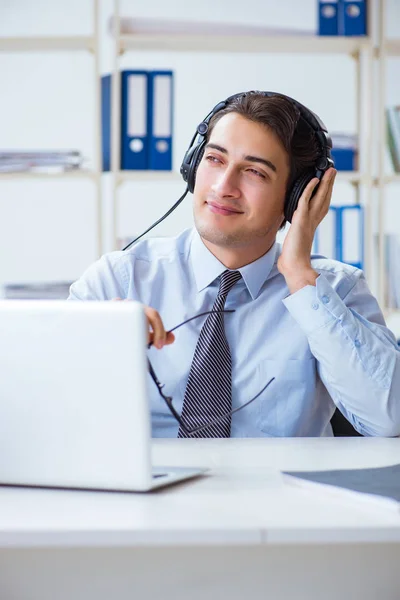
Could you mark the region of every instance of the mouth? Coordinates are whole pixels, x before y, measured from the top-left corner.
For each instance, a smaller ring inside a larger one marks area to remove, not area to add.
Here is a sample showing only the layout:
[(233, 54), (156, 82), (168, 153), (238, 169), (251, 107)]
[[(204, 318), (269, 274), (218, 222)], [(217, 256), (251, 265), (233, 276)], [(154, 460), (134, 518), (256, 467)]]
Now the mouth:
[(206, 203), (210, 210), (212, 212), (223, 215), (228, 216), (243, 214), (243, 212), (235, 208), (226, 206), (227, 205), (221, 205), (215, 202), (207, 201), (206, 202)]

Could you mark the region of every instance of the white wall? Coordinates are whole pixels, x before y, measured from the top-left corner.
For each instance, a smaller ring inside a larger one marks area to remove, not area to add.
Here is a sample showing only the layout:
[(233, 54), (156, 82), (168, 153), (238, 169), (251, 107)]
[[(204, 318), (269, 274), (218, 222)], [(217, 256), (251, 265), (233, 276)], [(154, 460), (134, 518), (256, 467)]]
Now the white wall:
[[(244, 89), (265, 89), (283, 92), (296, 98), (318, 113), (331, 131), (353, 132), (356, 127), (354, 63), (350, 57), (305, 55), (240, 54), (129, 52), (121, 60), (121, 67), (173, 68), (175, 75), (174, 169), (178, 169), (195, 127), (217, 101)], [(96, 257), (94, 186), (91, 182), (51, 181), (0, 181), (0, 285), (6, 281), (59, 280), (76, 278)], [(79, 148), (88, 158), (88, 166), (93, 162), (95, 131), (94, 113), (93, 58), (87, 53), (60, 53), (0, 54), (0, 148)], [(204, 0), (200, 3), (190, 3), (186, 0), (135, 2), (126, 0), (121, 3), (121, 15), (211, 21), (224, 21), (302, 29), (316, 29), (317, 0), (254, 0), (250, 5), (242, 0)], [(23, 35), (61, 35), (90, 34), (92, 25), (92, 0), (0, 0), (0, 36)], [(170, 207), (184, 190), (183, 182), (147, 183), (124, 183), (119, 192), (120, 216), (118, 230), (121, 237), (138, 234)], [(191, 223), (191, 201), (188, 197), (175, 214), (155, 230), (154, 235), (174, 234)], [(388, 103), (400, 102), (400, 59), (391, 60), (388, 76)], [(109, 41), (105, 21), (109, 13), (110, 0), (102, 0), (103, 71), (110, 67)], [(400, 37), (400, 1), (392, 0), (390, 4), (389, 33)], [(353, 200), (352, 186), (343, 183), (336, 186), (334, 202), (344, 202)], [(390, 186), (390, 207), (398, 211), (398, 186)], [(392, 215), (388, 220), (392, 225), (395, 221)]]

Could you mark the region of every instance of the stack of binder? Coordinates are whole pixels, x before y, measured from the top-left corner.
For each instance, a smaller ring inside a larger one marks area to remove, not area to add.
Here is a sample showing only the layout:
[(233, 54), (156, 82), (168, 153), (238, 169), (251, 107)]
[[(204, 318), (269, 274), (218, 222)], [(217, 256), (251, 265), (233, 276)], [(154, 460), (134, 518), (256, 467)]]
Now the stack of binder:
[[(173, 91), (173, 72), (168, 70), (163, 71), (123, 70), (121, 74), (121, 81), (120, 166), (120, 170), (172, 170)], [(103, 170), (108, 172), (111, 168), (111, 90), (112, 80), (111, 75), (102, 76), (102, 136)]]
[(318, 5), (318, 34), (322, 36), (367, 36), (367, 0), (319, 0)]
[(389, 150), (392, 162), (393, 168), (396, 173), (400, 172), (400, 105), (386, 108), (387, 137)]
[(363, 270), (364, 256), (364, 233), (363, 208), (359, 205), (345, 205), (341, 206), (331, 206), (328, 213), (319, 226), (315, 235), (313, 247), (313, 253), (320, 254), (328, 258), (332, 258), (359, 268)]
[(19, 172), (39, 172), (62, 171), (67, 171), (81, 168), (83, 160), (81, 153), (76, 150), (52, 150), (48, 151), (38, 150), (24, 151), (20, 150), (16, 151), (4, 150), (0, 150), (0, 172), (6, 173)]
[(69, 289), (73, 282), (69, 282), (56, 282), (34, 283), (5, 284), (3, 290), (3, 296), (7, 299), (22, 299), (26, 300), (45, 299), (67, 299), (69, 294)]

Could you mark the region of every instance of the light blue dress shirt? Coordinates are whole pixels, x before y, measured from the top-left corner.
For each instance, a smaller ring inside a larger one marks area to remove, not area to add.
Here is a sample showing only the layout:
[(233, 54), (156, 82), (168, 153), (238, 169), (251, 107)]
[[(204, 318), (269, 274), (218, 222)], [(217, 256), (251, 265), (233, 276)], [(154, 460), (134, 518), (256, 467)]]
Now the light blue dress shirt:
[[(393, 334), (387, 329), (375, 298), (371, 295), (362, 272), (354, 267), (318, 256), (312, 256), (312, 266), (319, 274), (315, 286), (306, 286), (290, 296), (284, 277), (276, 269), (281, 246), (277, 242), (263, 257), (240, 269), (242, 278), (228, 294), (225, 309), (236, 309), (224, 317), (226, 334), (232, 353), (232, 404), (234, 409), (257, 394), (272, 377), (276, 378), (260, 397), (232, 417), (231, 437), (307, 436), (332, 436), (330, 421), (337, 405), (359, 432), (365, 435), (395, 436), (400, 434), (400, 353)], [(196, 231), (189, 229), (175, 238), (153, 238), (140, 242), (128, 251), (108, 253), (94, 264), (71, 287), (69, 300), (109, 300), (116, 297), (136, 300), (159, 311), (167, 330), (195, 314), (212, 309), (219, 287), (218, 278), (226, 268), (205, 246)], [(204, 317), (195, 320), (177, 330), (175, 342), (161, 350), (150, 348), (149, 356), (160, 381), (165, 384), (165, 392), (173, 397), (175, 408), (181, 413), (187, 379)], [(153, 437), (177, 437), (178, 425), (161, 398), (150, 376), (149, 385), (152, 419)]]

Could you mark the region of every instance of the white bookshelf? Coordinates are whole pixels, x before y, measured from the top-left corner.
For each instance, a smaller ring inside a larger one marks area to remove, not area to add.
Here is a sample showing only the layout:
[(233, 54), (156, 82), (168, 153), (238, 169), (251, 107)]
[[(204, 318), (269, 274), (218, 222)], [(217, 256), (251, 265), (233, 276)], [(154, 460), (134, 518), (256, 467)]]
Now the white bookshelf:
[(91, 180), (95, 186), (96, 210), (96, 252), (99, 257), (103, 251), (101, 180), (101, 139), (100, 128), (101, 122), (100, 117), (101, 109), (99, 47), (100, 43), (99, 36), (99, 0), (92, 0), (93, 6), (93, 28), (92, 35), (86, 36), (79, 35), (73, 36), (50, 36), (0, 37), (0, 52), (6, 53), (43, 52), (53, 53), (62, 52), (89, 52), (93, 57), (93, 84), (96, 90), (93, 111), (93, 117), (95, 121), (95, 145), (94, 168), (90, 170), (86, 169), (79, 169), (62, 172), (51, 171), (10, 173), (0, 173), (0, 184), (5, 181), (42, 180)]
[(387, 149), (386, 117), (387, 99), (387, 67), (389, 59), (400, 59), (400, 39), (387, 39), (386, 30), (388, 0), (380, 0), (380, 14), (377, 45), (378, 88), (379, 90), (376, 111), (379, 124), (378, 145), (378, 168), (377, 179), (378, 201), (378, 234), (379, 256), (379, 301), (389, 325), (400, 339), (400, 309), (394, 309), (385, 305), (385, 290), (387, 281), (385, 261), (385, 214), (387, 203), (387, 186), (393, 184), (400, 185), (400, 173), (389, 174), (385, 173), (385, 157)]

